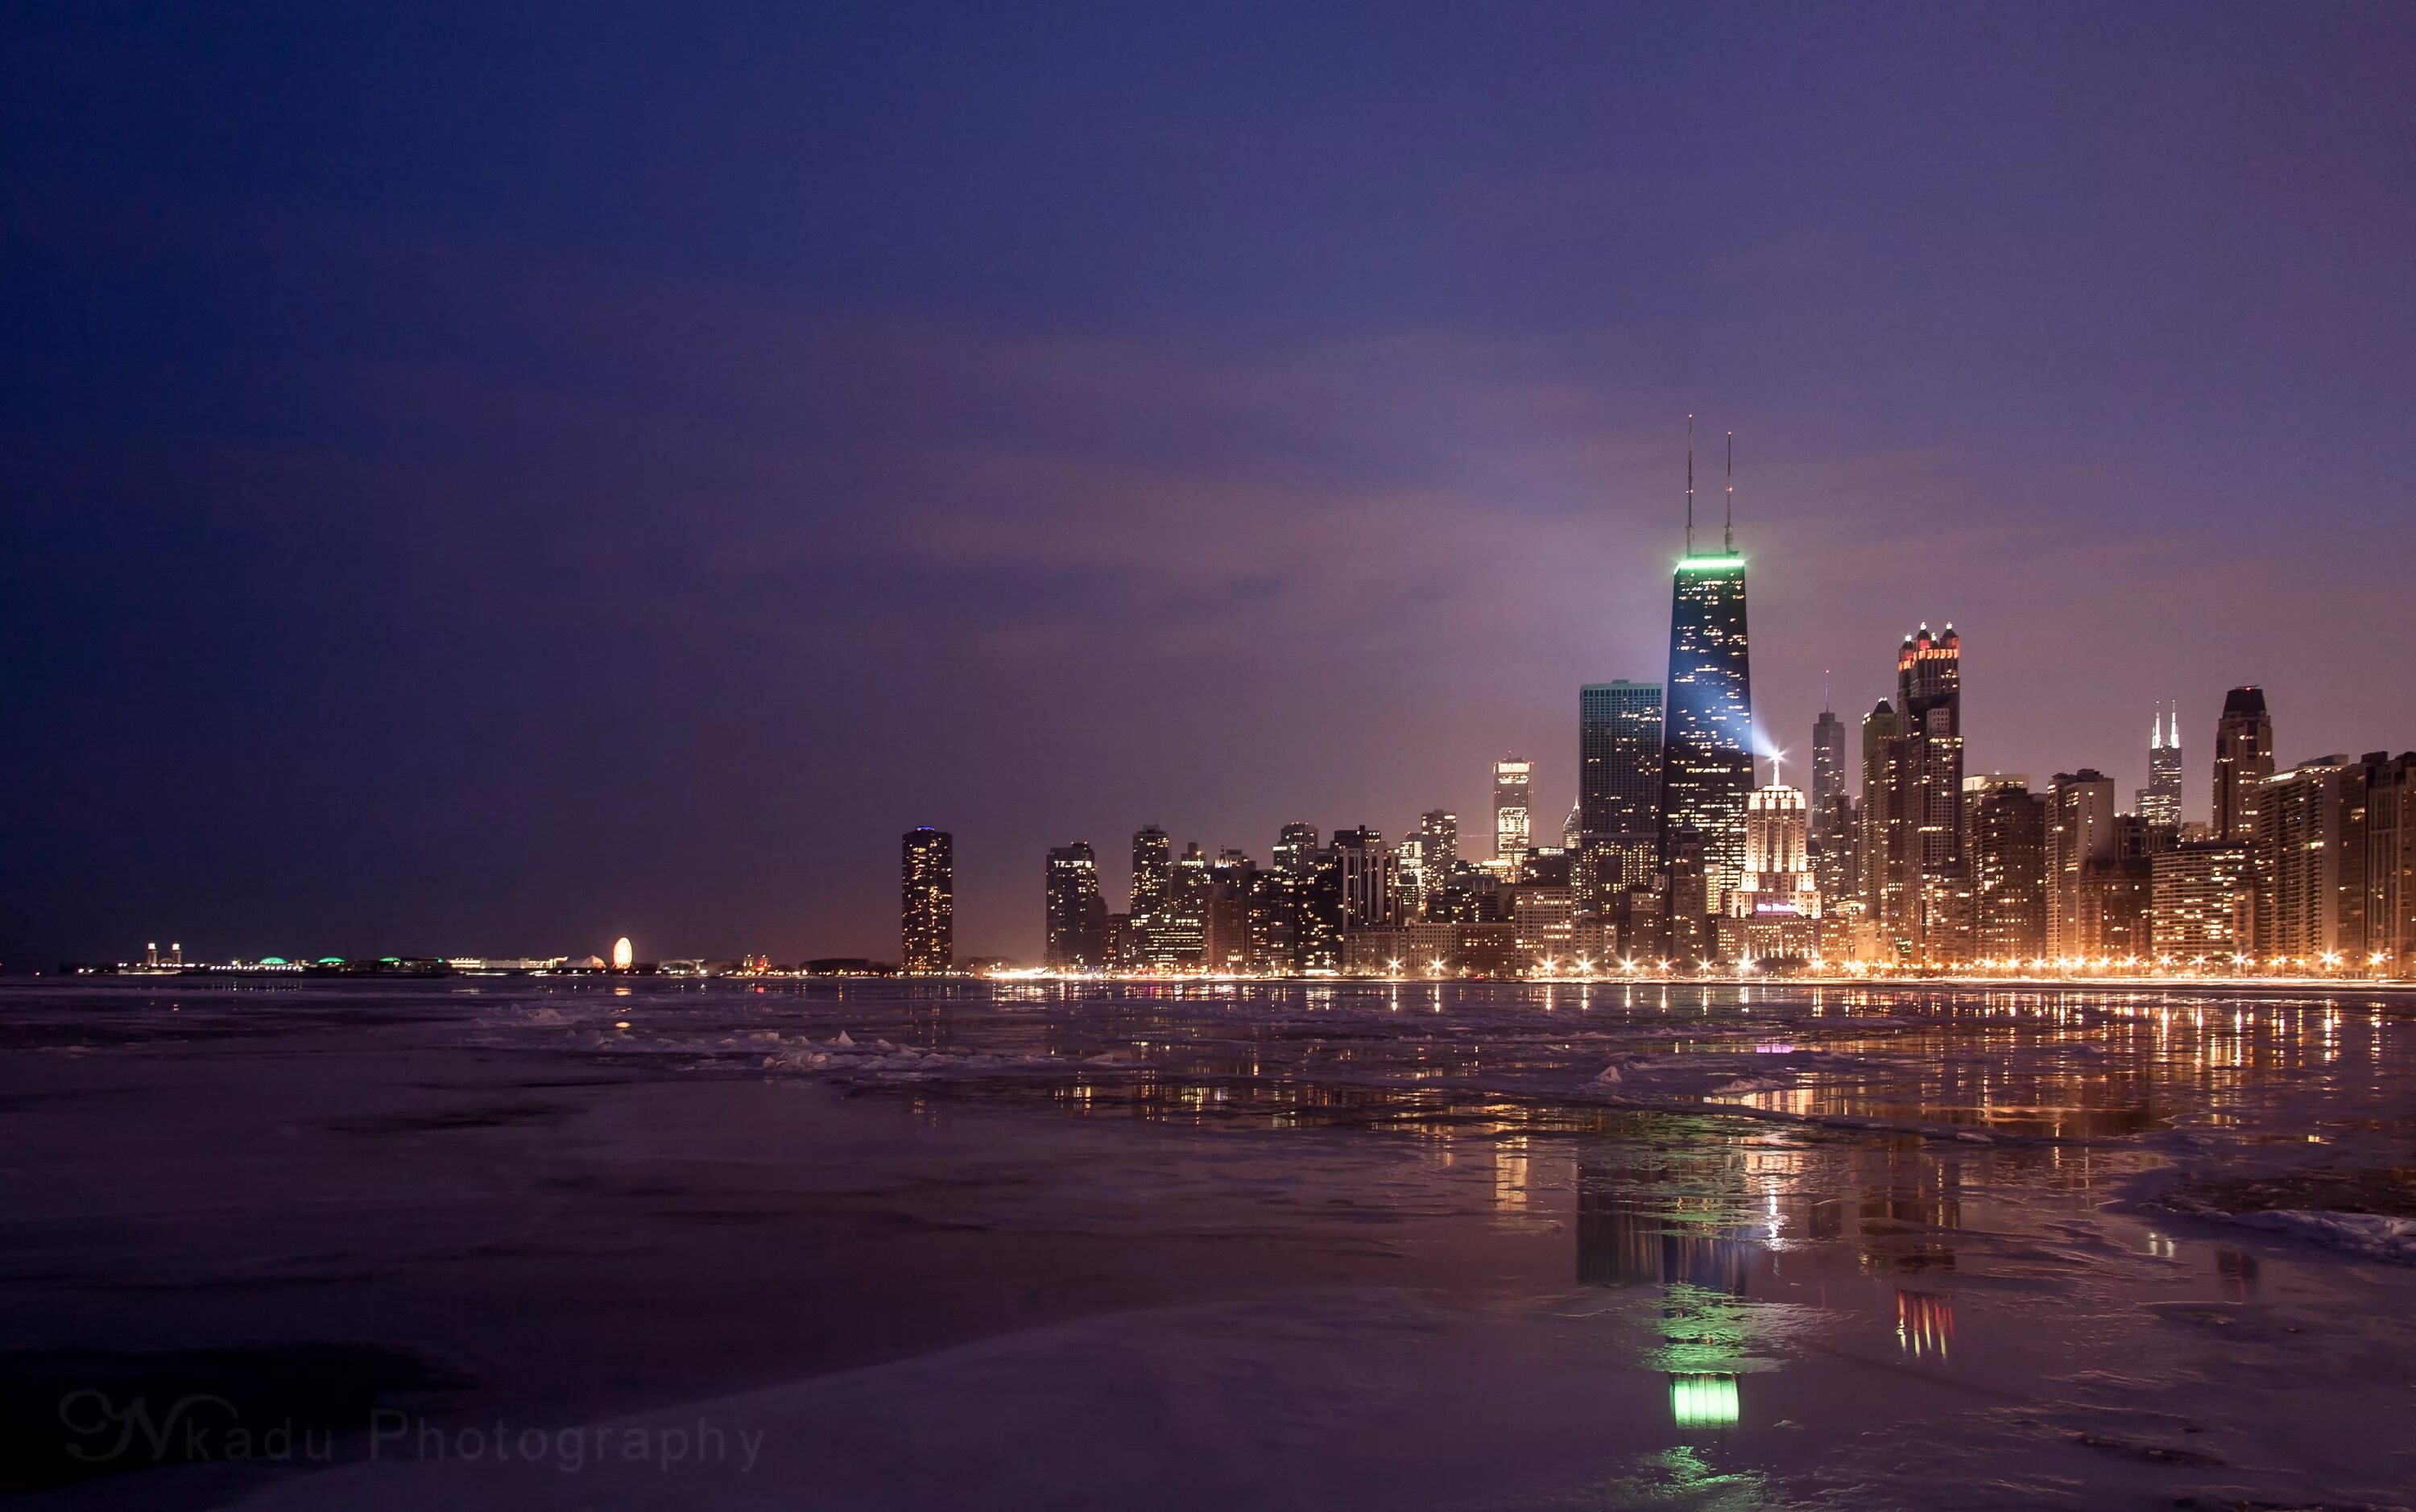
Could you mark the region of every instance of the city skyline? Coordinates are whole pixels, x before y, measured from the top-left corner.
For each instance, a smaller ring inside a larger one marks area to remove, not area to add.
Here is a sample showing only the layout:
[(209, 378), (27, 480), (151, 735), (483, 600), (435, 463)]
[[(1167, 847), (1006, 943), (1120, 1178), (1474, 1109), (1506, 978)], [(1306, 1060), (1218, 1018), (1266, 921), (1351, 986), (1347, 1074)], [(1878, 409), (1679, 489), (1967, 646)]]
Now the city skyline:
[(2416, 145), (2398, 62), (2416, 43), (2406, 8), (2137, 7), (2032, 13), (1552, 10), (1525, 22), (1412, 6), (1377, 32), (1338, 12), (1043, 29), (1008, 11), (944, 20), (920, 8), (599, 25), (566, 8), (492, 31), (360, 10), (297, 15), (276, 50), (237, 28), (141, 26), (74, 7), (11, 18), (12, 216), (0, 322), (17, 400), (0, 422), (0, 630), (10, 646), (0, 833), (0, 965), (128, 954), (156, 934), (225, 954), (538, 950), (630, 927), (709, 955), (893, 954), (896, 837), (927, 822), (955, 833), (959, 954), (1030, 954), (1033, 859), (1075, 834), (1115, 847), (1140, 823), (1260, 843), (1291, 817), (1397, 830), (1441, 804), (1484, 854), (1487, 761), (1534, 756), (1533, 832), (1550, 837), (1578, 797), (1569, 703), (1586, 682), (1663, 680), (1684, 414), (1738, 436), (1738, 518), (1753, 561), (1757, 715), (1797, 757), (1823, 694), (1850, 728), (1895, 682), (1868, 650), (1950, 617), (1968, 638), (1970, 770), (2104, 771), (2126, 797), (2148, 782), (2142, 716), (2180, 701), (2188, 812), (2205, 815), (2209, 718), (2230, 685), (2269, 689), (2286, 766), (2416, 729), (2416, 685), (2340, 650), (2416, 639), (2408, 364), (2416, 335)]

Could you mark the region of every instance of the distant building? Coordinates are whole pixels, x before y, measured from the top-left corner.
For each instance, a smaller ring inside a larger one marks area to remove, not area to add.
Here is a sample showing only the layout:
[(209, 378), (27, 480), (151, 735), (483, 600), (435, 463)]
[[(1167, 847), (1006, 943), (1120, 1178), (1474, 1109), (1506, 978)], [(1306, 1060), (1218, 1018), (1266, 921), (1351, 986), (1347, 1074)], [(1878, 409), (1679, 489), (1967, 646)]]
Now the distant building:
[(1659, 866), (1659, 816), (1663, 728), (1663, 692), (1657, 683), (1618, 681), (1581, 686), (1579, 703), (1579, 777), (1575, 849), (1578, 857), (1576, 882), (1579, 910), (1590, 914), (1608, 911), (1619, 893), (1645, 885)]
[(901, 846), (901, 969), (907, 974), (945, 973), (953, 967), (953, 861), (951, 833), (923, 826), (904, 833)]
[(1810, 863), (1808, 819), (1804, 793), (1793, 787), (1774, 784), (1755, 789), (1748, 800), (1744, 865), (1736, 886), (1729, 891), (1721, 928), (1721, 952), (1742, 959), (1778, 957), (1810, 958), (1821, 954), (1820, 934), (1822, 902)]
[(1365, 826), (1336, 831), (1333, 841), (1341, 905), (1341, 928), (1346, 934), (1356, 930), (1387, 927), (1397, 922), (1396, 858), (1385, 847), (1378, 831)]
[(2151, 827), (2177, 838), (2182, 816), (2183, 762), (2177, 707), (2167, 723), (2166, 713), (2160, 705), (2152, 720), (2148, 786), (2137, 794), (2137, 809), (2142, 819)]
[(1910, 896), (1904, 868), (1908, 846), (1902, 839), (1904, 789), (1899, 778), (1902, 754), (1899, 739), (1902, 725), (1892, 703), (1881, 699), (1862, 721), (1861, 893), (1865, 918), (1890, 955), (1911, 950)]
[(1197, 842), (1187, 844), (1183, 857), (1169, 870), (1164, 899), (1152, 917), (1146, 936), (1140, 942), (1144, 963), (1154, 970), (1185, 971), (1200, 969), (1205, 958), (1212, 882), (1208, 863)]
[(1493, 800), (1496, 860), (1514, 868), (1522, 861), (1532, 840), (1532, 762), (1512, 755), (1493, 764)]
[(1965, 855), (1972, 888), (1972, 956), (1986, 961), (2038, 958), (2046, 951), (2048, 940), (2048, 801), (2031, 792), (2027, 776), (1989, 772), (1964, 778)]
[(2361, 758), (2364, 805), (2363, 829), (2363, 915), (2366, 932), (2364, 966), (2377, 976), (2416, 976), (2416, 753), (2404, 753), (2395, 757), (2376, 751)]
[(2363, 856), (2364, 769), (2342, 754), (2311, 760), (2266, 779), (2243, 804), (2256, 816), (2257, 951), (2304, 966), (2360, 959), (2365, 954)]
[(1755, 775), (1744, 559), (1730, 552), (1700, 555), (1688, 551), (1674, 571), (1659, 813), (1661, 866), (1671, 874), (1672, 944), (1694, 954), (1707, 948), (1701, 922), (1717, 911), (1721, 896), (1744, 870), (1745, 812)]
[(1131, 846), (1130, 923), (1132, 949), (1141, 965), (1153, 961), (1160, 951), (1154, 936), (1172, 923), (1169, 915), (1173, 883), (1173, 854), (1170, 835), (1156, 825), (1146, 826), (1134, 833)]
[(1252, 906), (1260, 874), (1252, 858), (1244, 850), (1222, 848), (1209, 869), (1201, 962), (1206, 970), (1222, 973), (1240, 973), (1259, 969), (1250, 932)]
[(1898, 929), (1924, 960), (1953, 961), (1969, 953), (1969, 917), (1964, 906), (1961, 824), (1963, 741), (1960, 732), (1959, 637), (1951, 624), (1934, 637), (1925, 623), (1903, 642), (1898, 653), (1898, 752), (1893, 774), (1897, 785), (1895, 837), (1902, 850), (1897, 861), (1900, 882)]
[(1099, 889), (1096, 860), (1093, 846), (1085, 841), (1049, 849), (1047, 861), (1044, 964), (1051, 970), (1099, 970), (1110, 963), (1107, 911)]
[(2253, 903), (2250, 846), (2216, 842), (2178, 846), (2152, 856), (2152, 942), (2154, 952), (2188, 964), (2231, 965), (2231, 957), (2252, 948)]
[(2048, 954), (2059, 959), (2091, 957), (2104, 953), (2105, 946), (2091, 883), (2119, 861), (2113, 781), (2091, 768), (2076, 772), (2056, 774), (2048, 791)]
[(2218, 725), (2212, 779), (2213, 827), (2217, 840), (2254, 844), (2257, 829), (2255, 804), (2262, 785), (2274, 771), (2273, 726), (2261, 688), (2246, 684), (2227, 692)]

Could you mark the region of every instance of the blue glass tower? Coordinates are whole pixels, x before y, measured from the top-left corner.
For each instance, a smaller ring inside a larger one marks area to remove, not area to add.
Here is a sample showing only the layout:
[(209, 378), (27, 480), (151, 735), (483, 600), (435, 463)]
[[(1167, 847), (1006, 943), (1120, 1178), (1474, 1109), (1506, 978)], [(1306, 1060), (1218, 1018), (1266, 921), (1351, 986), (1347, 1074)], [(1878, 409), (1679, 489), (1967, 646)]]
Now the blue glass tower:
[(1717, 911), (1721, 891), (1735, 884), (1744, 863), (1745, 810), (1754, 777), (1744, 558), (1734, 553), (1731, 523), (1719, 554), (1694, 551), (1692, 449), (1689, 445), (1687, 501), (1687, 554), (1675, 567), (1660, 797), (1660, 859), (1672, 878), (1671, 914), (1697, 917)]

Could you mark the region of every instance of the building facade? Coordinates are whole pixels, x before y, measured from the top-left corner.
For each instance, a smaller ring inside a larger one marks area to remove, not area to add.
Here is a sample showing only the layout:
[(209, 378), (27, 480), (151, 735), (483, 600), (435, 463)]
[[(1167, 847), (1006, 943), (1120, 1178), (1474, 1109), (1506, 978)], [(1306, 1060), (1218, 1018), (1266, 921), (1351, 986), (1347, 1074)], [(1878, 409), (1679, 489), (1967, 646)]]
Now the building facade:
[(910, 974), (944, 973), (953, 969), (953, 871), (952, 834), (924, 826), (908, 831), (902, 836), (901, 923), (900, 970)]
[(1532, 762), (1512, 755), (1493, 764), (1494, 853), (1496, 861), (1514, 872), (1532, 845)]
[(2151, 828), (2177, 836), (2182, 818), (2183, 762), (2177, 707), (2168, 717), (2160, 706), (2152, 721), (2148, 786), (2137, 794), (2137, 812)]
[(2253, 902), (2251, 851), (2247, 846), (2218, 841), (2177, 846), (2152, 855), (2152, 948), (2158, 957), (2181, 965), (2228, 969), (2253, 947)]
[(2274, 769), (2273, 726), (2261, 688), (2245, 685), (2228, 691), (2218, 724), (2212, 775), (2213, 832), (2215, 839), (2253, 845), (2257, 835), (2256, 800)]
[[(1659, 861), (1671, 878), (1670, 910), (1673, 944), (1683, 951), (1682, 921), (1702, 921), (1717, 912), (1722, 894), (1744, 872), (1744, 816), (1755, 778), (1745, 561), (1736, 554), (1697, 555), (1690, 550), (1674, 571), (1659, 811)], [(1693, 933), (1698, 949), (1706, 944), (1699, 921)]]
[(2048, 947), (2048, 801), (2031, 791), (2027, 775), (2003, 773), (1968, 775), (1964, 782), (1965, 858), (1972, 887), (1972, 958), (1984, 961), (2032, 960), (2044, 956)]
[(2092, 768), (2076, 772), (2056, 774), (2048, 791), (2047, 953), (2058, 960), (2091, 957), (2104, 953), (2104, 933), (2097, 914), (2103, 900), (2092, 883), (2120, 858), (2113, 781)]
[(1645, 885), (1659, 865), (1659, 808), (1662, 777), (1663, 696), (1658, 683), (1619, 681), (1581, 686), (1579, 705), (1579, 774), (1576, 881), (1579, 911), (1593, 914), (1609, 911), (1618, 894)]
[(1110, 964), (1107, 912), (1100, 891), (1095, 852), (1088, 842), (1078, 842), (1050, 849), (1047, 857), (1044, 964), (1054, 971), (1102, 970)]

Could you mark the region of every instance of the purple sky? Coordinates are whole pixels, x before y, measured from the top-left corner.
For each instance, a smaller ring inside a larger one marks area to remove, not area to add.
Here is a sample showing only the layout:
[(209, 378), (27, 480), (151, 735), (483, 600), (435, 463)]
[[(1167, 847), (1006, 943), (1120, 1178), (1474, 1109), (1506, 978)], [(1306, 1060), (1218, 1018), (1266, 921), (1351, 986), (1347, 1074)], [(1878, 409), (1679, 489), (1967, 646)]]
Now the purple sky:
[(1738, 432), (1739, 542), (1751, 559), (1757, 712), (1800, 756), (1828, 667), (1849, 724), (1891, 688), (1895, 643), (1921, 619), (1963, 630), (1971, 770), (2101, 769), (2140, 786), (2152, 703), (2180, 698), (2197, 816), (2223, 688), (2266, 683), (2283, 759), (2416, 744), (2416, 7), (13, 7), (2, 33), (0, 688), (0, 961), (15, 971), (176, 936), (208, 954), (584, 951), (628, 932), (643, 954), (894, 953), (898, 831), (925, 822), (956, 831), (960, 952), (1034, 954), (1043, 848), (1079, 836), (1115, 859), (1140, 824), (1264, 854), (1283, 821), (1401, 829), (1437, 804), (1483, 831), (1490, 759), (1513, 748), (1538, 761), (1538, 830), (1554, 833), (1573, 796), (1578, 684), (1661, 675), (1687, 411), (1697, 412), (1713, 520), (1720, 433)]

